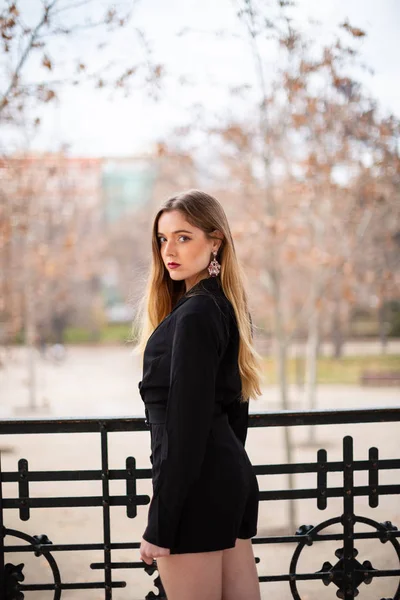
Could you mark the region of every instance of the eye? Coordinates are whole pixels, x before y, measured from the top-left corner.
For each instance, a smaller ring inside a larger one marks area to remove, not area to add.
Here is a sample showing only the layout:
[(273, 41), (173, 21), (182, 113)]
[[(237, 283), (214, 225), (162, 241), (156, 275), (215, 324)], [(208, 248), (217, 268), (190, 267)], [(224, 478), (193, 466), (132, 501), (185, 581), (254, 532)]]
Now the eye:
[[(187, 236), (183, 235), (180, 235), (178, 239), (184, 238), (184, 241), (192, 239)], [(163, 236), (158, 236), (158, 240), (159, 240), (161, 244), (163, 242), (161, 241), (167, 239)]]

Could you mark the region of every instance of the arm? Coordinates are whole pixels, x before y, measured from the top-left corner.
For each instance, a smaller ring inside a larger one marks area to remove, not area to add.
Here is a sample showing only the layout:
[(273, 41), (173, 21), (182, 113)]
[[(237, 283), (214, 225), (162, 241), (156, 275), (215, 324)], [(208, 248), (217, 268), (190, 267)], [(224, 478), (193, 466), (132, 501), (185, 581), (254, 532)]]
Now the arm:
[[(247, 437), (249, 408), (249, 401), (242, 402), (238, 399), (227, 407), (228, 420), (230, 425), (236, 436), (245, 447), (246, 436)], [(250, 311), (249, 316), (251, 331), (251, 336), (253, 340), (253, 325)]]
[(228, 420), (230, 425), (236, 436), (241, 442), (245, 447), (245, 441), (246, 441), (248, 425), (249, 403), (248, 401), (244, 402), (240, 402), (238, 398), (236, 401), (235, 401), (227, 407)]
[(225, 345), (223, 330), (218, 309), (213, 300), (203, 298), (186, 303), (185, 310), (178, 313), (173, 338), (168, 402), (167, 406), (165, 436), (162, 445), (162, 458), (159, 482), (155, 490), (149, 510), (148, 525), (142, 537), (148, 542), (166, 548), (173, 546), (183, 505), (191, 486), (199, 477), (206, 449), (207, 440), (211, 429), (215, 403), (215, 386), (219, 360)]

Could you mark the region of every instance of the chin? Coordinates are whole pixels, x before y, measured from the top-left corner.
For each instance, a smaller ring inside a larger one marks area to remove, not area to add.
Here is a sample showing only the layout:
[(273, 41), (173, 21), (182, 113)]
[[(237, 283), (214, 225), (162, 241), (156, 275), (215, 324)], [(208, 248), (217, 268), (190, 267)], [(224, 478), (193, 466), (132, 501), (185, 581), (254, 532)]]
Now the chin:
[(172, 270), (170, 271), (169, 272), (170, 278), (176, 281), (179, 281), (185, 279), (185, 278), (186, 277), (181, 274), (177, 273), (173, 270)]

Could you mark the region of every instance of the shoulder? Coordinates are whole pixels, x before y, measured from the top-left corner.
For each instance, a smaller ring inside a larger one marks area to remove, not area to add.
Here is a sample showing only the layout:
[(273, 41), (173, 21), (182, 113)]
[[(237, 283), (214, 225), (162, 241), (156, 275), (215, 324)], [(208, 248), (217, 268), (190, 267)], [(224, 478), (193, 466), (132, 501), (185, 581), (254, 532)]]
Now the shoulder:
[(229, 337), (230, 325), (229, 309), (223, 298), (209, 293), (200, 293), (189, 297), (186, 300), (176, 311), (176, 326), (187, 327), (187, 329), (197, 329), (199, 333), (212, 332), (227, 343)]
[(177, 318), (198, 318), (200, 321), (205, 320), (209, 317), (214, 319), (218, 316), (221, 310), (219, 301), (213, 295), (205, 293), (200, 293), (188, 297), (184, 303), (177, 309)]

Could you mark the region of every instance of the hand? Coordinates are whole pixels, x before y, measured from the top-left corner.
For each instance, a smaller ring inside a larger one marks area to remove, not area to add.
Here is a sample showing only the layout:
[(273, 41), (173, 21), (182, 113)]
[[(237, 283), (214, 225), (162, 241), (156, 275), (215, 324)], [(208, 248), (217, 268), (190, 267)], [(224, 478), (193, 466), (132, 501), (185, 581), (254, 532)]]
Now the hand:
[(140, 552), (141, 560), (150, 565), (152, 564), (154, 558), (170, 555), (170, 549), (165, 548), (152, 544), (148, 542), (142, 538), (140, 548)]

